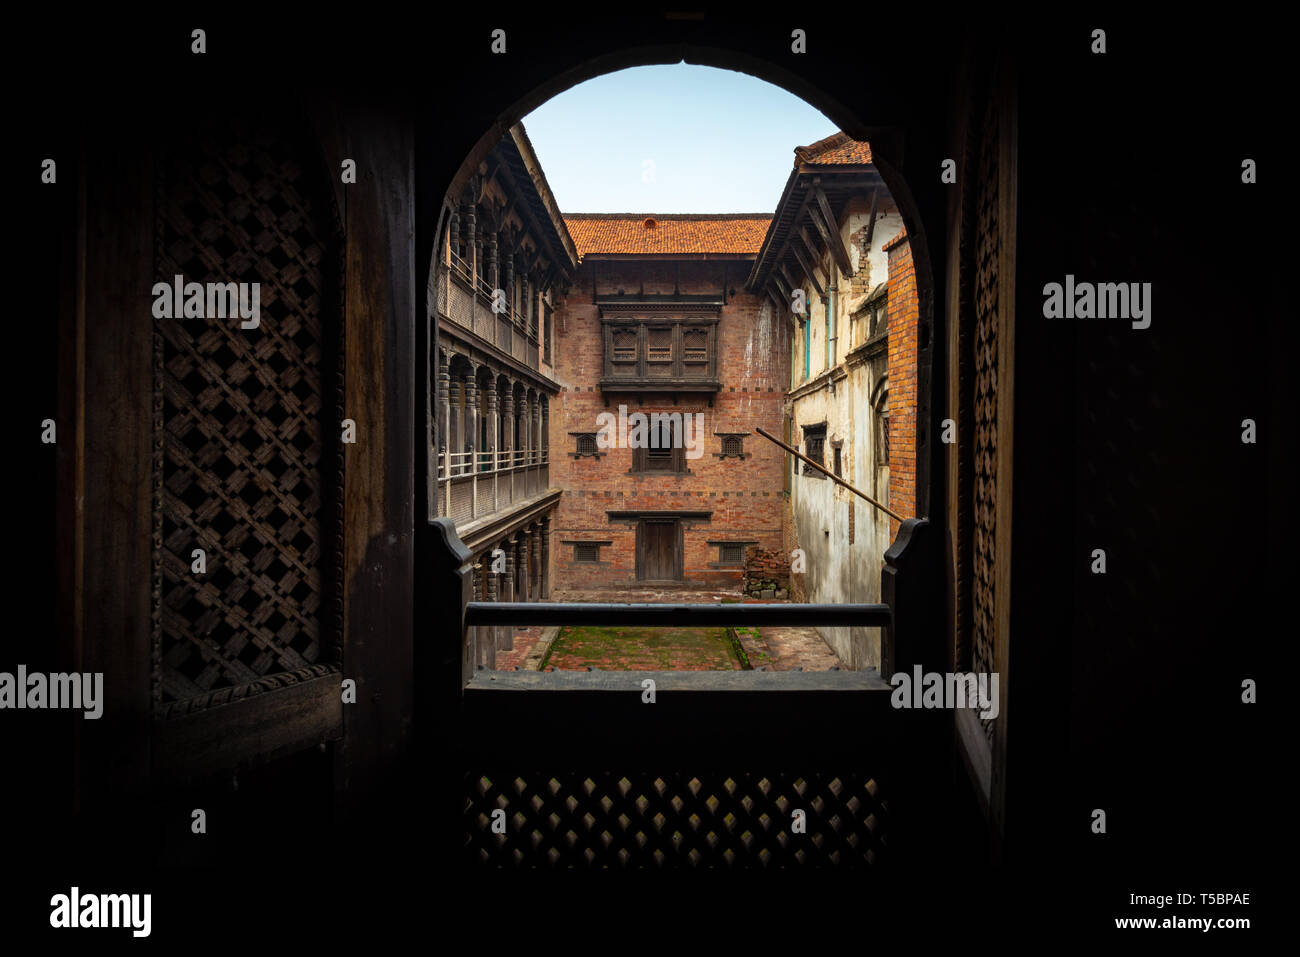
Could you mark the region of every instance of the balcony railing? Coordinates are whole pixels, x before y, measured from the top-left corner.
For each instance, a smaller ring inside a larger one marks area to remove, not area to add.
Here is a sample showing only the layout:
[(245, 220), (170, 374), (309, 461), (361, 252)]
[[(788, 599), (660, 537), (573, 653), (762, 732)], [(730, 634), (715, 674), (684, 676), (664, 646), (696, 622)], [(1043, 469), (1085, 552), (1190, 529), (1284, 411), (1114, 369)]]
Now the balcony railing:
[(450, 517), (457, 525), (461, 526), (529, 499), (549, 489), (549, 453), (547, 449), (517, 449), (506, 451), (449, 452), (441, 451), (437, 455), (438, 513)]
[(453, 252), (450, 267), (441, 267), (438, 298), (439, 312), (453, 322), (517, 360), (532, 368), (537, 368), (539, 346), (535, 330), (528, 330), (522, 313), (507, 302), (504, 313), (493, 313), (493, 289), (481, 278), (473, 275), (468, 264)]

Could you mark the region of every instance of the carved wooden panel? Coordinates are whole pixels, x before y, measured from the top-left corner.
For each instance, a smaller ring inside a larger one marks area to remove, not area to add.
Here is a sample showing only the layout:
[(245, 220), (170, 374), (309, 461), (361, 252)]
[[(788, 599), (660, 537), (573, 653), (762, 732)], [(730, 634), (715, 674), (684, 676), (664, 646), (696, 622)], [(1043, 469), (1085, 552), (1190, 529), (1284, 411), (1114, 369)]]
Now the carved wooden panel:
[[(877, 780), (859, 770), (838, 774), (666, 772), (660, 775), (631, 771), (588, 774), (559, 771), (552, 773), (471, 773), (466, 777), (464, 849), (468, 865), (489, 868), (690, 868), (694, 869), (805, 868), (873, 868), (887, 863), (890, 811)], [(792, 835), (790, 824), (793, 807), (806, 812), (806, 834)], [(493, 811), (504, 811), (505, 833), (493, 833)]]
[[(239, 317), (154, 318), (154, 696), (156, 712), (164, 717), (338, 670), (341, 654), (342, 604), (342, 482), (341, 245), (329, 190), (298, 144), (262, 130), (229, 128), (174, 147), (159, 165), (156, 186), (155, 257), (159, 282), (258, 283), (261, 320), (256, 328), (242, 329)], [(195, 548), (206, 552), (206, 572), (193, 571)]]

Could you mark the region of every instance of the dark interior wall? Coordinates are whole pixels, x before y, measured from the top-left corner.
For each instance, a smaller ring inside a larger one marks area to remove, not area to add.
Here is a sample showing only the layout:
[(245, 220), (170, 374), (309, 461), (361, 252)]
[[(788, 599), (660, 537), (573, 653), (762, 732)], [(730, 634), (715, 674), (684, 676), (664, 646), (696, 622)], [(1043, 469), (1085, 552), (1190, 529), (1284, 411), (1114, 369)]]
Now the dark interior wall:
[[(1021, 56), (1020, 225), (1014, 492), (1013, 659), (1033, 678), (1016, 681), (1009, 760), (1022, 856), (1033, 846), (1085, 874), (1171, 876), (1186, 884), (1259, 882), (1253, 855), (1270, 841), (1269, 795), (1276, 792), (1268, 729), (1279, 700), (1243, 706), (1240, 683), (1278, 663), (1277, 626), (1294, 513), (1279, 455), (1293, 443), (1294, 378), (1280, 369), (1294, 354), (1294, 311), (1284, 293), (1290, 254), (1279, 212), (1296, 207), (1271, 93), (1284, 87), (1277, 47), (1261, 24), (1223, 24), (1212, 39), (1185, 24), (1112, 22), (1104, 58), (1076, 39), (1102, 24), (1079, 18), (1025, 45)], [(1075, 279), (1152, 283), (1152, 325), (1140, 331), (1121, 320), (1043, 319), (1043, 285)], [(1119, 906), (1118, 879), (1096, 884), (1079, 881), (1080, 907)], [(1107, 809), (1110, 839), (1098, 839), (1085, 824), (1095, 808)], [(1250, 186), (1240, 180), (1245, 157), (1274, 172)], [(1257, 446), (1240, 442), (1244, 417), (1260, 426)], [(1091, 573), (1093, 548), (1106, 549), (1107, 574)]]

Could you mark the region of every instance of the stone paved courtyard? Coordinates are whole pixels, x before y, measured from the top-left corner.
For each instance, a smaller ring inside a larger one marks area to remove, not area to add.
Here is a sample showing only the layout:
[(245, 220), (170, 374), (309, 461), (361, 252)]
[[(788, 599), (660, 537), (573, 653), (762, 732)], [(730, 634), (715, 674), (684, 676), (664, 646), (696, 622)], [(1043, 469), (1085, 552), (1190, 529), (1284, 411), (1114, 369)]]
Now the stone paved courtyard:
[[(497, 667), (501, 670), (539, 670), (545, 660), (545, 670), (583, 670), (592, 666), (604, 670), (737, 670), (742, 666), (733, 654), (724, 629), (706, 628), (678, 629), (629, 629), (601, 628), (569, 629), (535, 627), (517, 629), (513, 649), (497, 651)], [(795, 670), (820, 671), (842, 667), (842, 663), (813, 627), (736, 628), (736, 637), (751, 668), (781, 671)], [(687, 589), (646, 589), (616, 591), (557, 591), (552, 600), (586, 602), (686, 602), (711, 603), (743, 601), (739, 591)]]

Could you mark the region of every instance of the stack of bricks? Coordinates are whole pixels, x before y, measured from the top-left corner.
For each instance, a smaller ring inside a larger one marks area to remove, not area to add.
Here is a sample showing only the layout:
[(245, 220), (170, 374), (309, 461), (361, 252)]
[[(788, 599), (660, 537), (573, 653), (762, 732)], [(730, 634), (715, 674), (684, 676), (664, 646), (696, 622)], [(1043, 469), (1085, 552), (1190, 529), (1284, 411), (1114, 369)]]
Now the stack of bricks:
[(759, 598), (787, 598), (789, 593), (790, 563), (781, 552), (756, 546), (750, 546), (746, 551), (743, 590), (746, 595)]
[[(910, 243), (904, 230), (882, 247), (888, 253), (888, 308), (889, 442), (889, 502), (892, 510), (906, 517), (915, 515), (916, 489), (916, 447), (917, 425), (916, 410), (918, 299)], [(899, 522), (890, 519), (890, 539), (896, 537)]]

